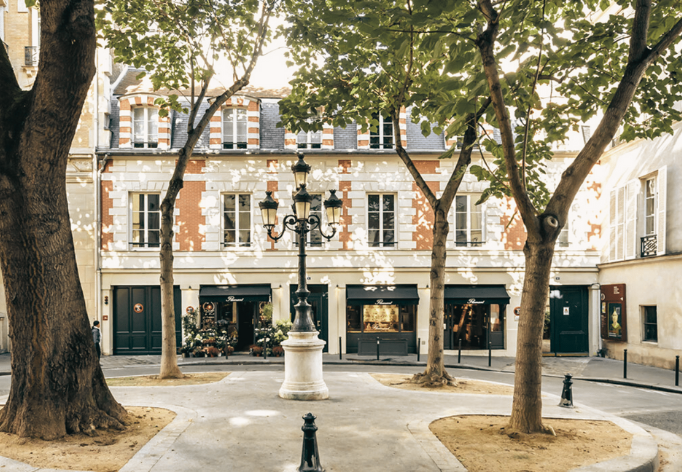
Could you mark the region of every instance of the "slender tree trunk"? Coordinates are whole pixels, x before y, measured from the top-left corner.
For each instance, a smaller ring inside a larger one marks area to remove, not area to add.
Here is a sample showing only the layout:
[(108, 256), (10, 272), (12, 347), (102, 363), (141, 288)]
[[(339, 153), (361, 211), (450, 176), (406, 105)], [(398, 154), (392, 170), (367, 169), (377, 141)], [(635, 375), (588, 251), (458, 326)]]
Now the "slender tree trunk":
[(414, 376), (411, 382), (423, 384), (427, 386), (441, 386), (447, 384), (456, 385), (455, 379), (448, 374), (444, 367), (443, 345), (444, 301), (445, 268), (447, 255), (446, 246), (449, 229), (447, 218), (447, 212), (442, 209), (439, 204), (434, 213), (433, 242), (431, 257), (430, 285), (431, 289), (430, 295), (429, 326), (429, 346), (427, 362), (425, 372)]
[(546, 430), (542, 422), (542, 401), (541, 397), (542, 367), (542, 338), (545, 310), (548, 298), (550, 273), (555, 244), (553, 239), (551, 242), (525, 243), (524, 252), (526, 265), (518, 333), (513, 404), (510, 425), (512, 429), (526, 433), (545, 432)]

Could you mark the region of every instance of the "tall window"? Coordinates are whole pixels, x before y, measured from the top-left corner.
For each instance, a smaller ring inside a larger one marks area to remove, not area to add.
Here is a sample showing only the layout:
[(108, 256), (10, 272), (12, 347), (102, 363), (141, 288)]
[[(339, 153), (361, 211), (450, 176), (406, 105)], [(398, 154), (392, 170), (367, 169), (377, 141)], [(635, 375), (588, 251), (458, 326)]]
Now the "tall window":
[(389, 194), (374, 194), (368, 196), (368, 242), (370, 247), (394, 247), (396, 243), (395, 232), (395, 195)]
[(222, 116), (223, 140), (223, 149), (247, 149), (247, 129), (248, 123), (247, 110), (243, 108), (229, 108), (223, 109)]
[(656, 182), (655, 178), (652, 178), (645, 181), (645, 236), (656, 234)]
[(643, 341), (657, 342), (657, 306), (643, 306), (644, 325), (643, 336)]
[(479, 247), (484, 243), (482, 224), (482, 205), (475, 205), (480, 196), (474, 195), (463, 195), (455, 197), (455, 241), (457, 247)]
[(158, 109), (151, 107), (135, 107), (133, 110), (133, 142), (135, 148), (157, 148), (158, 144)]
[(379, 124), (375, 132), (370, 128), (370, 149), (394, 149), (394, 141), (393, 124), (390, 117), (385, 117), (377, 113), (373, 113), (372, 117), (374, 120), (378, 120)]
[[(320, 218), (321, 225), (324, 221), (323, 216), (324, 215), (322, 202), (323, 194), (311, 194), (312, 198), (310, 212), (310, 216), (314, 215)], [(306, 234), (308, 247), (322, 247), (323, 243), (320, 228), (317, 227)], [(298, 246), (298, 240), (297, 237), (294, 241), (294, 246)]]
[(251, 244), (251, 198), (250, 194), (225, 194), (223, 197), (223, 215), (224, 229), (223, 246), (230, 247), (249, 247)]
[(131, 202), (132, 232), (131, 247), (159, 247), (160, 239), (160, 222), (161, 218), (159, 205), (160, 201), (160, 194), (151, 194), (139, 193), (137, 194), (131, 194)]
[(569, 246), (569, 222), (568, 220), (562, 229), (558, 237), (557, 242), (558, 247), (565, 248)]

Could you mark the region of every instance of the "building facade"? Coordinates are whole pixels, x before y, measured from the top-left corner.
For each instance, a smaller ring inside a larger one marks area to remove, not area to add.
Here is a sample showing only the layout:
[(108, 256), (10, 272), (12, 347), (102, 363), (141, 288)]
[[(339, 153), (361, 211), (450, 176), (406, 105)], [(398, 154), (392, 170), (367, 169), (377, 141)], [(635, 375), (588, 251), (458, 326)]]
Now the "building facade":
[[(423, 196), (395, 152), (393, 131), (388, 120), (375, 132), (362, 132), (354, 122), (344, 129), (328, 127), (317, 133), (293, 133), (277, 127), (282, 91), (246, 90), (231, 99), (214, 117), (195, 150), (175, 210), (175, 279), (179, 338), (181, 312), (193, 311), (230, 322), (239, 333), (241, 349), (253, 343), (253, 320), (264, 303), (272, 301), (274, 320), (292, 317), (297, 279), (297, 247), (290, 234), (275, 242), (267, 238), (257, 206), (268, 189), (279, 202), (280, 222), (291, 207), (294, 182), (290, 168), (301, 150), (312, 168), (308, 190), (313, 196), (312, 212), (324, 217), (321, 203), (334, 188), (344, 203), (339, 233), (328, 243), (314, 231), (308, 240), (308, 282), (317, 325), (328, 352), (376, 353), (376, 337), (381, 338), (384, 353), (401, 354), (428, 350), (429, 279), (433, 215)], [(104, 352), (110, 354), (159, 352), (160, 346), (159, 244), (159, 207), (177, 159), (177, 150), (185, 143), (187, 116), (176, 112), (160, 119), (153, 100), (157, 97), (145, 82), (134, 79), (140, 71), (128, 70), (114, 86), (111, 104), (111, 145), (98, 147), (101, 170), (101, 312)], [(444, 338), (446, 349), (456, 349), (461, 341), (464, 353), (493, 348), (493, 355), (514, 355), (516, 348), (517, 315), (523, 278), (525, 232), (519, 219), (512, 220), (513, 202), (492, 199), (476, 206), (486, 184), (466, 174), (449, 218), (451, 232), (448, 245)], [(595, 172), (579, 194), (568, 226), (557, 246), (552, 293), (567, 295), (548, 307), (548, 319), (563, 315), (548, 326), (548, 352), (594, 355), (598, 348), (598, 297), (599, 183)], [(433, 191), (442, 192), (456, 161), (437, 159), (451, 145), (440, 135), (423, 136), (419, 126), (404, 111), (398, 135)], [(553, 186), (577, 152), (568, 143), (549, 166), (548, 183)], [(567, 317), (563, 305), (570, 297), (571, 309)]]

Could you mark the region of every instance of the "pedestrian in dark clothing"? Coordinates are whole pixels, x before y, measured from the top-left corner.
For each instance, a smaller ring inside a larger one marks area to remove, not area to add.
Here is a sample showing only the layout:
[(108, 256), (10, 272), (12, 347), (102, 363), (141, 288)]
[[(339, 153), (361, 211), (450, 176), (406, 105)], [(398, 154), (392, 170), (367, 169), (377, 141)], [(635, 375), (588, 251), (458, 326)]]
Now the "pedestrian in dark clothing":
[(99, 326), (100, 322), (96, 319), (93, 324), (92, 330), (93, 340), (95, 344), (97, 355), (99, 360), (101, 356), (101, 349), (100, 344), (101, 338), (101, 334)]

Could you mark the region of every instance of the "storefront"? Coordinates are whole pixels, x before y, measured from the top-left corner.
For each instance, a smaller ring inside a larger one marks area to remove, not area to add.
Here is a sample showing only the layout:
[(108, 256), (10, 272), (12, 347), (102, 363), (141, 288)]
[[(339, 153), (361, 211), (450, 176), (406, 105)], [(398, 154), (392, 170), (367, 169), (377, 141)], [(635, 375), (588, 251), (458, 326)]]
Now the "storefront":
[(417, 307), (419, 300), (417, 285), (347, 285), (346, 290), (347, 299), (346, 308), (346, 350), (350, 353), (357, 353), (361, 355), (375, 355), (377, 348), (377, 338), (381, 342), (381, 355), (406, 355), (412, 352), (416, 352), (416, 341)]
[(589, 355), (589, 321), (588, 286), (577, 286), (565, 285), (563, 286), (551, 286), (545, 313), (545, 321), (543, 333), (543, 355), (548, 356), (569, 355), (573, 356), (580, 355)]
[(255, 327), (257, 323), (257, 319), (265, 304), (271, 301), (271, 286), (263, 284), (255, 285), (205, 286), (201, 286), (199, 295), (202, 323), (205, 318), (213, 319), (217, 324), (227, 324), (229, 334), (237, 334), (236, 352), (248, 350), (251, 345), (255, 343)]
[(505, 336), (506, 308), (509, 303), (510, 298), (504, 285), (445, 285), (444, 349), (458, 349), (461, 340), (461, 347), (466, 350), (489, 349), (505, 349)]

